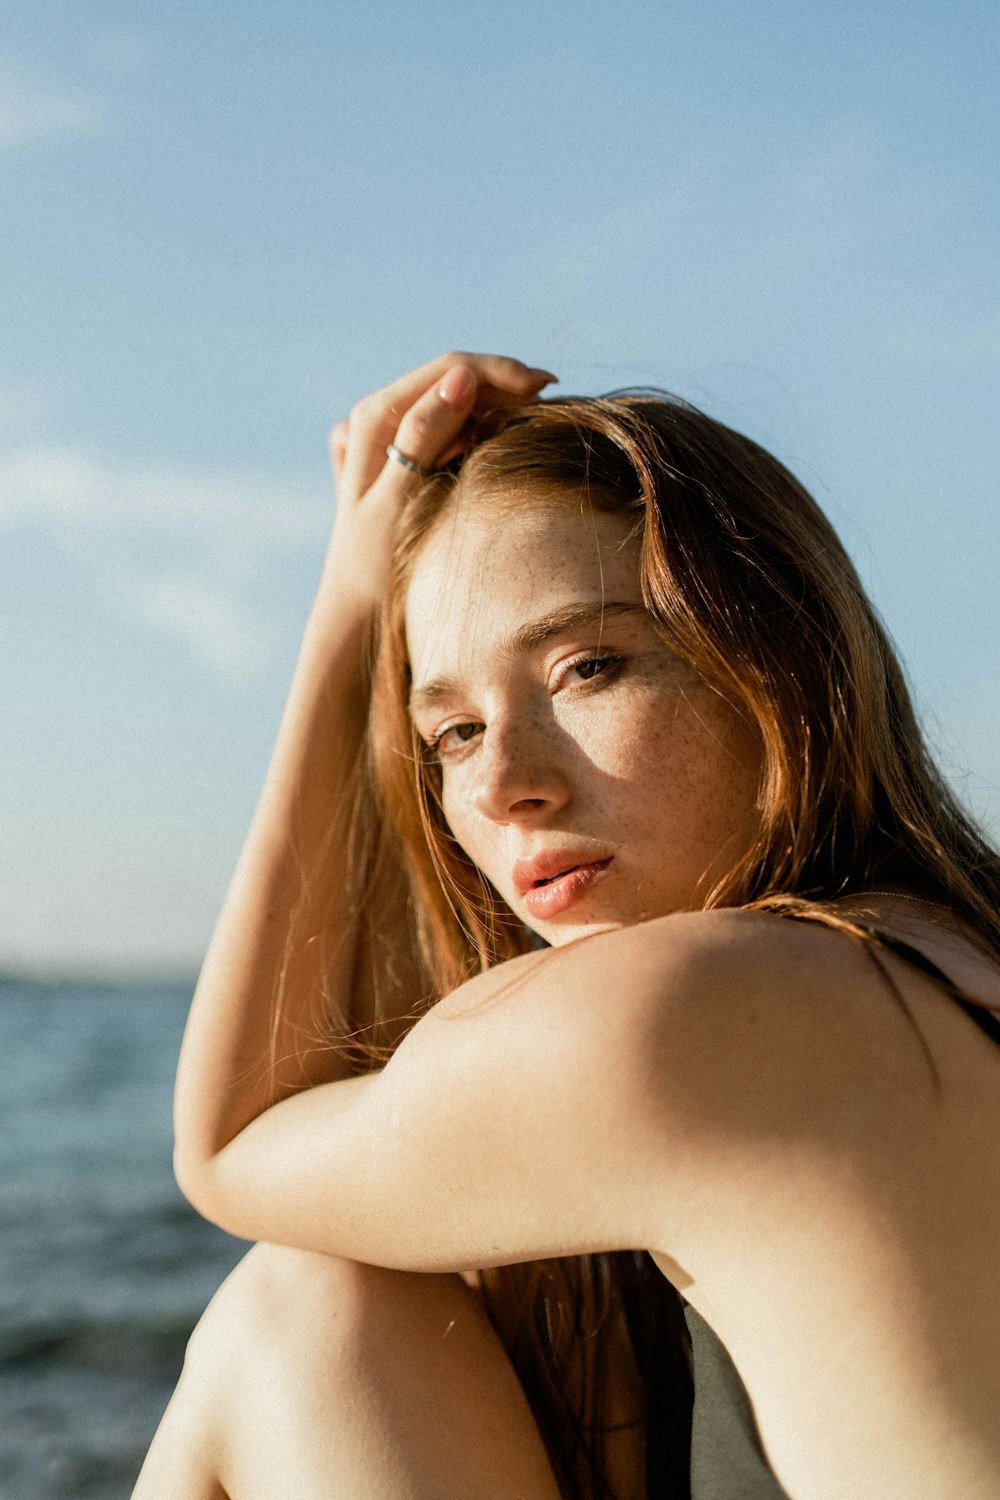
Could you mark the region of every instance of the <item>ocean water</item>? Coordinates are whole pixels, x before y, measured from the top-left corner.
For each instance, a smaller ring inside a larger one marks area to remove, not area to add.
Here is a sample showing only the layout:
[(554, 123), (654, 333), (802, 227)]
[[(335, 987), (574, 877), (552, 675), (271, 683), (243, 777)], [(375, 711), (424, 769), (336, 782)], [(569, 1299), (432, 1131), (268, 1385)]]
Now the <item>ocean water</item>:
[(247, 1247), (201, 1221), (181, 1198), (172, 1180), (170, 1107), (172, 1076), (191, 990), (179, 987), (117, 988), (0, 983), (0, 1500), (126, 1500), (179, 1371), (187, 1336), (216, 1287)]

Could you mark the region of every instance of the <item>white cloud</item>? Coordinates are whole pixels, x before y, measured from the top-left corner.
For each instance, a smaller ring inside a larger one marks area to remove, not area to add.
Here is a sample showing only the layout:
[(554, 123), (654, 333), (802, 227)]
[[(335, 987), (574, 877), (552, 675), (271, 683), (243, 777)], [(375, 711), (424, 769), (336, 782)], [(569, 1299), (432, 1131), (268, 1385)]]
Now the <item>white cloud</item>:
[(99, 111), (94, 101), (79, 92), (42, 83), (0, 60), (0, 149), (6, 149), (41, 140), (90, 130), (99, 122)]
[(98, 468), (82, 453), (56, 447), (26, 447), (14, 452), (0, 467), (0, 524), (33, 512), (56, 516), (61, 519), (81, 518), (101, 504), (102, 477)]
[(270, 477), (259, 473), (134, 466), (110, 462), (84, 450), (50, 444), (22, 445), (0, 463), (0, 525), (33, 516), (53, 517), (62, 522), (89, 528), (111, 525), (133, 529), (136, 525), (212, 538), (245, 552), (314, 545), (321, 541), (330, 523), (333, 508), (322, 482)]
[(0, 461), (0, 530), (37, 526), (47, 541), (87, 575), (94, 594), (134, 612), (141, 621), (180, 640), (205, 663), (231, 681), (247, 682), (264, 674), (271, 660), (276, 626), (274, 588), (284, 569), (306, 554), (320, 554), (331, 521), (332, 507), (324, 479), (275, 479), (259, 473), (134, 466), (113, 462), (85, 450), (51, 444), (22, 445)]
[(214, 585), (198, 578), (172, 577), (151, 582), (141, 590), (138, 600), (141, 615), (152, 624), (181, 639), (207, 664), (225, 676), (238, 681), (247, 681), (262, 674), (270, 659), (270, 643), (265, 629), (230, 596)]

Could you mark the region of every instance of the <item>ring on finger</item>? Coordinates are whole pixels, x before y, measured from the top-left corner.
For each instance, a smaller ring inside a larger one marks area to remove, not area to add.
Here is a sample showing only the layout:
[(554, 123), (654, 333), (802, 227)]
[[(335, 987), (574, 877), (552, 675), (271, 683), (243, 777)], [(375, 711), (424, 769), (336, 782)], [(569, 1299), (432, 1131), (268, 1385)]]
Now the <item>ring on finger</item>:
[(393, 442), (386, 446), (386, 455), (390, 459), (404, 468), (422, 478), (430, 478), (431, 471), (423, 467), (412, 458), (400, 450)]

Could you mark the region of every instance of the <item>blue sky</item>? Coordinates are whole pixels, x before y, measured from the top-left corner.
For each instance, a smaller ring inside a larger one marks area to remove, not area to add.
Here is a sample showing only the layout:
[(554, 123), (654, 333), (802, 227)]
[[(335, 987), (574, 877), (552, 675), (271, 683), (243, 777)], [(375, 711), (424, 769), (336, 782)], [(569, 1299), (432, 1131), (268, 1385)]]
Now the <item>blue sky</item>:
[(134, 969), (194, 966), (205, 944), (259, 787), (330, 519), (325, 432), (359, 395), (448, 347), (500, 350), (556, 370), (566, 391), (594, 392), (640, 382), (672, 388), (766, 443), (806, 481), (839, 526), (901, 649), (933, 742), (967, 801), (1000, 829), (1000, 500), (996, 456), (1000, 391), (1000, 11), (991, 3), (622, 3), (279, 5), (10, 2), (0, 21), (0, 699), (0, 962)]

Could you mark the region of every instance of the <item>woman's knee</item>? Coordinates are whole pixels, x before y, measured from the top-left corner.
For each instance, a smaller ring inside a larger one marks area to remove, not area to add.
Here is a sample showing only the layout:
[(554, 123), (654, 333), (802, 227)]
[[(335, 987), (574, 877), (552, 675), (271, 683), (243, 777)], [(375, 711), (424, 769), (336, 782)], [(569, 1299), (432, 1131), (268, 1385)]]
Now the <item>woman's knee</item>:
[[(277, 1494), (288, 1462), (310, 1475), (308, 1493), (412, 1494), (415, 1475), (427, 1495), (532, 1495), (557, 1500), (545, 1452), (520, 1385), (475, 1293), (460, 1276), (389, 1271), (335, 1258), (261, 1244), (253, 1248), (219, 1290), (192, 1336), (185, 1382), (212, 1438), (211, 1461), (229, 1495)], [(325, 1478), (334, 1468), (339, 1476), (335, 1492)]]
[(289, 1362), (298, 1373), (320, 1361), (329, 1377), (339, 1365), (349, 1377), (360, 1364), (401, 1349), (408, 1341), (421, 1343), (451, 1336), (456, 1329), (483, 1321), (479, 1300), (459, 1276), (391, 1271), (317, 1253), (261, 1243), (251, 1249), (218, 1290), (190, 1338), (185, 1370), (213, 1379), (225, 1372), (259, 1372), (268, 1364)]

